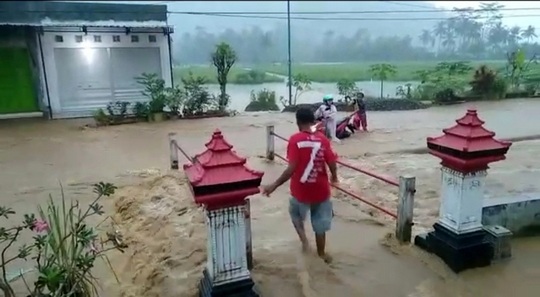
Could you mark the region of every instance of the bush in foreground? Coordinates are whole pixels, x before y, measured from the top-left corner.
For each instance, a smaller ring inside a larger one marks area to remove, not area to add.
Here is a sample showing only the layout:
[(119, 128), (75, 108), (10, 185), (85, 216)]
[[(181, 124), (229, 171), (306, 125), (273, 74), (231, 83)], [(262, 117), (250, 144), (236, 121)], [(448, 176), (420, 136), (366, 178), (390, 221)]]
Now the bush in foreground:
[[(2, 274), (0, 278), (0, 289), (5, 297), (13, 297), (17, 295), (10, 284), (17, 279), (22, 278), (28, 290), (28, 296), (37, 297), (62, 297), (66, 296), (89, 297), (98, 295), (98, 285), (96, 276), (93, 270), (96, 260), (101, 259), (106, 261), (110, 265), (105, 252), (114, 249), (122, 251), (126, 246), (122, 241), (120, 235), (115, 232), (107, 233), (106, 237), (101, 237), (95, 227), (90, 226), (89, 217), (103, 214), (103, 207), (98, 203), (101, 198), (111, 196), (116, 189), (114, 185), (102, 182), (94, 185), (95, 200), (85, 209), (79, 206), (79, 202), (73, 201), (68, 202), (63, 193), (59, 202), (50, 198), (45, 208), (38, 207), (38, 215), (32, 214), (25, 214), (21, 221), (12, 218), (15, 213), (12, 209), (0, 205), (0, 216), (6, 219), (0, 227), (0, 241), (3, 245), (0, 267)], [(13, 261), (22, 259), (34, 262), (35, 279), (26, 281), (23, 270), (14, 276), (8, 277), (8, 268)], [(30, 244), (19, 245), (18, 240), (23, 233), (34, 233), (34, 237)], [(17, 252), (11, 253), (11, 257), (4, 257), (7, 250), (15, 246), (20, 246)]]
[[(384, 111), (407, 110), (414, 110), (426, 108), (429, 106), (417, 100), (405, 99), (365, 99), (366, 107), (367, 111)], [(300, 104), (288, 106), (283, 109), (283, 112), (296, 112), (300, 108), (304, 108), (306, 107), (315, 110), (322, 104), (320, 103), (316, 103), (312, 104)], [(341, 102), (336, 102), (335, 105), (338, 111), (347, 112), (353, 112), (354, 108), (352, 105)]]

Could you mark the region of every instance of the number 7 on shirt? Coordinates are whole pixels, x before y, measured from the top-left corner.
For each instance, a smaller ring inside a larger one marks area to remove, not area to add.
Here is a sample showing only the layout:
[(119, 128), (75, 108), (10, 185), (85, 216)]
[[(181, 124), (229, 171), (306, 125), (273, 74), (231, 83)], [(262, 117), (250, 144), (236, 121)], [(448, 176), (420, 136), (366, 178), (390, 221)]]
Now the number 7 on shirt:
[(306, 148), (310, 148), (311, 150), (309, 160), (304, 169), (301, 177), (300, 180), (301, 184), (306, 182), (313, 171), (314, 170), (315, 160), (322, 146), (321, 142), (319, 141), (301, 141), (297, 143), (298, 149)]

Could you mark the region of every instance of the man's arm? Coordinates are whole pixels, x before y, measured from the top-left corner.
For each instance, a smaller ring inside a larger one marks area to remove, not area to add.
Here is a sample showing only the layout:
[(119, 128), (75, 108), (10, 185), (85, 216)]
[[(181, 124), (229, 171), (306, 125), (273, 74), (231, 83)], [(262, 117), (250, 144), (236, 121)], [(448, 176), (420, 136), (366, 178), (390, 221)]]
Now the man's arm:
[(327, 139), (324, 139), (324, 148), (325, 146), (324, 155), (325, 161), (328, 166), (331, 175), (331, 179), (333, 183), (338, 181), (337, 170), (337, 161), (338, 157), (336, 153), (334, 152), (330, 143)]
[(295, 142), (290, 139), (289, 140), (287, 148), (287, 153), (288, 165), (287, 167), (282, 173), (274, 182), (272, 185), (275, 189), (276, 188), (280, 186), (290, 179), (292, 175), (293, 174), (298, 162), (298, 153), (299, 149)]

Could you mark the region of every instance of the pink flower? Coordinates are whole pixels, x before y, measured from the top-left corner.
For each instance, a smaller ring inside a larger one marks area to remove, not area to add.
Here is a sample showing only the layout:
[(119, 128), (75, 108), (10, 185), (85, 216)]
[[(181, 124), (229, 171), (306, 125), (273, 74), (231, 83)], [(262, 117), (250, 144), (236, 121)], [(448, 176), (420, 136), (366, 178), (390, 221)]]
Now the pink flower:
[(49, 230), (49, 227), (46, 221), (42, 220), (36, 220), (33, 226), (32, 230), (38, 233), (45, 232)]

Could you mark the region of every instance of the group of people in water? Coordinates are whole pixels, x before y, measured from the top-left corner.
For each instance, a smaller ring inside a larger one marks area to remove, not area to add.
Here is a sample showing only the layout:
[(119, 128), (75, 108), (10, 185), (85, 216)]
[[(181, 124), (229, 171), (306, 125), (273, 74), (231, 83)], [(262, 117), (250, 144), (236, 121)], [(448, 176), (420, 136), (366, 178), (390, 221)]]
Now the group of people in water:
[(322, 123), (327, 137), (333, 141), (339, 143), (341, 139), (346, 138), (355, 133), (355, 131), (362, 129), (363, 131), (367, 131), (367, 123), (366, 106), (364, 100), (364, 95), (362, 92), (358, 92), (353, 95), (355, 97), (345, 96), (345, 102), (353, 105), (355, 110), (353, 114), (339, 121), (337, 119), (337, 109), (334, 103), (333, 95), (329, 94), (323, 97), (323, 103), (315, 112), (315, 118)]

